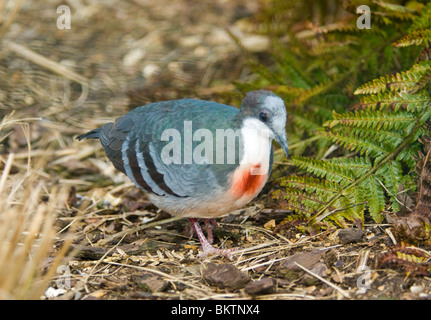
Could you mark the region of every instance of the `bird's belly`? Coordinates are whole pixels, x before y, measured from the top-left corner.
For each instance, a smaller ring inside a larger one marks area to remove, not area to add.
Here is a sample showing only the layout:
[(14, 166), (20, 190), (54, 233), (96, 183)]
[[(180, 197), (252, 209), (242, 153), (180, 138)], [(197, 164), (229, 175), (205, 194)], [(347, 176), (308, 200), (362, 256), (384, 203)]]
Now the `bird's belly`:
[(199, 197), (188, 197), (180, 198), (169, 196), (159, 196), (152, 194), (148, 195), (153, 204), (171, 214), (177, 216), (199, 218), (212, 218), (221, 216), (238, 209), (242, 207), (256, 197), (262, 189), (266, 182), (268, 175), (268, 171), (264, 172), (260, 165), (240, 165), (232, 175), (232, 181), (228, 189), (220, 189), (216, 191), (208, 193), (205, 198)]
[(244, 197), (239, 198), (235, 198), (230, 194), (225, 192), (223, 193), (211, 193), (204, 199), (191, 197), (183, 198), (176, 198), (169, 196), (160, 196), (152, 194), (148, 194), (150, 201), (156, 206), (172, 215), (190, 218), (214, 218), (222, 216), (240, 208), (251, 200), (251, 196), (249, 200)]

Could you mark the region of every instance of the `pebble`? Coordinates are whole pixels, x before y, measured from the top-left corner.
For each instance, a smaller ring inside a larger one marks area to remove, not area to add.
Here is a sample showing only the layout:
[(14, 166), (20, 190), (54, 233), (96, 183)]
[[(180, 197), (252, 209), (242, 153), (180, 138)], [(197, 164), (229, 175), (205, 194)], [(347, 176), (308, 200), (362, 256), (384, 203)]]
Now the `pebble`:
[(423, 286), (419, 285), (413, 285), (410, 287), (410, 291), (415, 294), (418, 294), (422, 292), (424, 288)]
[(123, 58), (123, 65), (127, 67), (130, 67), (135, 65), (144, 58), (145, 54), (146, 54), (146, 50), (140, 47), (130, 50)]
[(242, 288), (251, 281), (249, 275), (241, 271), (231, 264), (221, 264), (207, 263), (203, 272), (203, 277), (209, 284), (217, 287), (222, 289), (227, 288), (234, 290), (238, 290)]
[(364, 235), (364, 231), (361, 230), (356, 228), (345, 228), (347, 229), (343, 229), (339, 230), (338, 235), (339, 239), (342, 244), (353, 243), (360, 241)]
[(245, 293), (249, 294), (250, 295), (258, 295), (274, 293), (276, 290), (276, 282), (271, 278), (262, 278), (262, 279), (248, 283), (244, 288)]

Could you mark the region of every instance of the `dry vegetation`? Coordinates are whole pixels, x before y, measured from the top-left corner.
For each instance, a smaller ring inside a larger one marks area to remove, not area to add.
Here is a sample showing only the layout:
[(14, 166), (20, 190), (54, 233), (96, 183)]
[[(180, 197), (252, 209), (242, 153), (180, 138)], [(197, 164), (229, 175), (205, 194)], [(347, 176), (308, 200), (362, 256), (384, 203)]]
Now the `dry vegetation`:
[[(267, 39), (250, 34), (240, 18), (258, 9), (248, 1), (144, 1), (68, 1), (72, 10), (71, 30), (59, 30), (56, 26), (58, 1), (0, 1), (1, 16), (0, 41), (0, 118), (0, 218), (0, 298), (65, 299), (373, 299), (429, 299), (431, 294), (428, 262), (431, 254), (424, 250), (404, 248), (401, 254), (422, 264), (424, 269), (398, 269), (390, 268), (399, 252), (391, 252), (395, 241), (389, 225), (368, 224), (363, 234), (357, 235), (335, 229), (312, 235), (304, 234), (293, 224), (286, 228), (275, 228), (289, 212), (278, 210), (268, 196), (272, 184), (250, 205), (221, 219), (216, 245), (228, 247), (240, 247), (232, 264), (239, 273), (229, 270), (228, 282), (223, 282), (226, 261), (218, 257), (203, 261), (196, 259), (200, 241), (191, 237), (187, 223), (160, 212), (121, 174), (113, 169), (97, 142), (76, 142), (75, 136), (127, 112), (131, 108), (151, 101), (190, 97), (237, 103), (240, 96), (232, 93), (234, 80), (246, 81), (253, 77), (239, 48), (226, 29), (259, 51), (267, 45)], [(368, 276), (371, 284), (369, 291), (358, 288), (357, 280)]]

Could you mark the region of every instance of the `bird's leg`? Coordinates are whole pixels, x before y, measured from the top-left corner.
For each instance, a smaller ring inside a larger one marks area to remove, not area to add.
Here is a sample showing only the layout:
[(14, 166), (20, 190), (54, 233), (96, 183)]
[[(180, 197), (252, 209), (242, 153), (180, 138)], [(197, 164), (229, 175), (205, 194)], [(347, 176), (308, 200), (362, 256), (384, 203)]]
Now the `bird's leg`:
[(219, 226), (217, 222), (214, 218), (210, 218), (212, 219), (209, 219), (215, 228), (218, 228)]
[(204, 219), (205, 226), (207, 233), (207, 238), (209, 243), (212, 244), (214, 240), (213, 233), (213, 225), (212, 227), (211, 222), (216, 221), (213, 219)]
[(209, 218), (211, 219), (203, 219), (205, 224), (205, 226), (207, 233), (208, 242), (211, 244), (213, 243), (214, 239), (213, 235), (213, 231), (214, 229), (219, 227), (218, 223), (217, 222), (214, 218)]
[[(199, 254), (198, 257), (204, 258), (211, 255), (222, 255), (226, 257), (230, 260), (233, 260), (232, 256), (229, 252), (236, 250), (234, 249), (217, 249), (212, 246), (208, 241), (203, 233), (203, 232), (197, 220), (197, 219), (192, 218), (188, 218), (188, 219), (191, 224), (201, 243), (203, 253)], [(205, 223), (209, 223), (209, 220), (208, 222)]]

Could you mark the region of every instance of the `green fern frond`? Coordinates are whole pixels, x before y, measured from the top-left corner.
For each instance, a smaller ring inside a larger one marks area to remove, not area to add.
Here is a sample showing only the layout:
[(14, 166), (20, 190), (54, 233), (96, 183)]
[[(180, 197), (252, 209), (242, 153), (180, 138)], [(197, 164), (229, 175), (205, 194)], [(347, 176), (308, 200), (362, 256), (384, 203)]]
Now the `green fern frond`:
[(365, 130), (355, 128), (350, 130), (353, 137), (359, 137), (363, 139), (367, 138), (369, 140), (374, 141), (385, 147), (389, 151), (391, 151), (402, 142), (405, 136), (409, 134), (409, 130), (388, 131), (384, 130)]
[(392, 209), (395, 211), (399, 211), (400, 208), (397, 200), (397, 196), (399, 188), (402, 183), (403, 171), (400, 162), (394, 161), (389, 162), (375, 173), (383, 178), (384, 186), (390, 197), (390, 200), (392, 204)]
[(301, 65), (301, 60), (299, 59), (292, 53), (283, 49), (283, 45), (279, 42), (273, 43), (276, 54), (274, 55), (274, 59), (278, 62), (277, 69), (283, 79), (286, 79), (288, 84), (292, 87), (305, 89), (309, 89), (313, 86), (313, 82), (306, 74), (303, 69)]
[(283, 192), (283, 199), (286, 200), (286, 209), (294, 210), (305, 215), (305, 216), (309, 217), (325, 202), (321, 199), (318, 199), (316, 196), (303, 192), (300, 190), (292, 188), (286, 188)]
[(352, 134), (348, 132), (349, 130), (344, 129), (339, 131), (331, 130), (333, 131), (328, 131), (322, 128), (316, 131), (316, 135), (319, 135), (327, 138), (332, 142), (340, 145), (351, 151), (355, 151), (362, 155), (369, 156), (375, 158), (387, 156), (389, 153), (382, 145), (382, 143), (362, 137), (356, 134)]
[(350, 170), (355, 174), (355, 178), (361, 176), (371, 169), (372, 165), (370, 159), (367, 157), (353, 157), (351, 158), (335, 158), (331, 159), (331, 162), (341, 168), (345, 168)]
[(279, 185), (296, 189), (300, 189), (310, 193), (314, 192), (325, 195), (326, 197), (331, 195), (332, 193), (340, 191), (340, 187), (338, 183), (332, 182), (328, 180), (323, 180), (308, 176), (293, 176), (284, 178)]
[(428, 93), (424, 90), (413, 93), (406, 92), (390, 92), (390, 91), (379, 93), (372, 95), (364, 95), (360, 97), (360, 103), (355, 107), (364, 109), (366, 108), (372, 110), (384, 110), (389, 108), (396, 112), (401, 109), (409, 112), (413, 112), (417, 111), (421, 112), (430, 102), (430, 98)]
[(374, 3), (381, 7), (385, 9), (387, 9), (388, 12), (398, 13), (404, 15), (409, 15), (407, 16), (411, 19), (414, 17), (413, 14), (416, 13), (416, 10), (409, 8), (405, 6), (392, 3), (390, 3), (382, 1), (376, 1), (376, 0), (372, 2)]
[(361, 184), (365, 192), (365, 197), (367, 201), (368, 206), (370, 215), (376, 223), (381, 223), (383, 219), (381, 213), (385, 208), (385, 199), (384, 190), (379, 182), (378, 178), (372, 174), (364, 181)]
[(419, 45), (426, 44), (431, 41), (431, 28), (427, 28), (429, 29), (417, 30), (412, 32), (401, 39), (397, 41), (392, 44), (396, 47), (405, 47), (413, 45)]
[(420, 144), (416, 142), (410, 145), (409, 148), (406, 148), (400, 152), (396, 158), (396, 161), (402, 162), (406, 164), (411, 171), (414, 170), (416, 163), (416, 159), (418, 152), (420, 149)]
[(350, 45), (358, 44), (357, 42), (350, 40), (346, 40), (348, 41), (341, 42), (337, 41), (329, 42), (321, 42), (314, 46), (309, 53), (311, 56), (320, 57), (324, 55), (329, 55), (333, 56), (334, 55), (343, 54), (348, 52), (350, 48)]
[(404, 72), (398, 73), (377, 79), (375, 79), (361, 86), (355, 90), (354, 94), (373, 94), (382, 92), (387, 90), (394, 91), (400, 91), (407, 92), (416, 91), (420, 88), (419, 84), (424, 76), (431, 68), (431, 61), (421, 61), (413, 66), (412, 68)]
[(333, 114), (333, 120), (328, 121), (323, 124), (323, 127), (333, 128), (334, 126), (341, 125), (345, 126), (363, 128), (377, 130), (383, 129), (386, 130), (397, 130), (408, 126), (415, 122), (415, 116), (411, 113), (406, 112), (390, 113), (385, 111), (363, 110), (341, 114), (334, 111)]
[(351, 191), (343, 198), (349, 199), (350, 204), (351, 202), (351, 207), (348, 209), (346, 213), (352, 215), (353, 219), (360, 219), (360, 221), (364, 221), (364, 210), (365, 212), (367, 202), (365, 198), (365, 193), (363, 188), (360, 184), (355, 187), (348, 190)]
[(315, 175), (320, 178), (324, 178), (329, 181), (342, 184), (342, 183), (346, 183), (355, 179), (355, 175), (353, 171), (349, 168), (341, 165), (337, 163), (334, 163), (328, 160), (321, 160), (305, 157), (300, 156), (296, 156), (291, 159), (292, 163), (297, 166)]
[(298, 128), (305, 129), (307, 132), (312, 133), (312, 132), (320, 127), (320, 124), (315, 120), (317, 119), (310, 118), (305, 116), (304, 113), (300, 114), (301, 113), (294, 113), (294, 119), (293, 117), (294, 125)]
[(312, 88), (304, 90), (300, 96), (298, 96), (294, 103), (299, 104), (301, 104), (305, 102), (313, 97), (318, 95), (324, 92), (331, 87), (335, 81), (336, 80), (331, 80), (333, 81), (325, 81), (319, 84), (313, 86)]
[(286, 85), (281, 85), (273, 87), (274, 92), (283, 96), (287, 96), (290, 101), (296, 105), (301, 105), (312, 98), (321, 94), (329, 89), (334, 86), (334, 85), (339, 79), (333, 76), (333, 79), (325, 81), (310, 88), (306, 88), (294, 87)]

